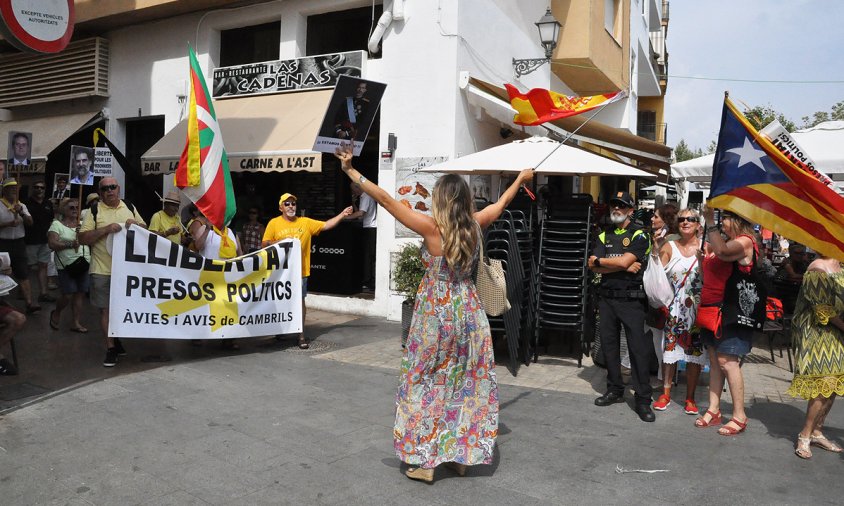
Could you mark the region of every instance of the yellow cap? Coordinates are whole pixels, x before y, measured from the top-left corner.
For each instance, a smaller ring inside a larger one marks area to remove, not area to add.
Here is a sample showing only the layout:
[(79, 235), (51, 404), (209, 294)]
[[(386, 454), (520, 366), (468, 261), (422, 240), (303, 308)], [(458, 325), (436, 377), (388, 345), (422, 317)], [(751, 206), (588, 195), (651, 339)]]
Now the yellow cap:
[(286, 201), (292, 198), (295, 202), (297, 200), (296, 196), (289, 193), (285, 193), (283, 194), (282, 194), (279, 200), (279, 204), (280, 206)]
[(8, 186), (16, 186), (18, 185), (17, 181), (13, 178), (9, 178), (4, 181), (3, 180), (2, 187), (4, 188)]

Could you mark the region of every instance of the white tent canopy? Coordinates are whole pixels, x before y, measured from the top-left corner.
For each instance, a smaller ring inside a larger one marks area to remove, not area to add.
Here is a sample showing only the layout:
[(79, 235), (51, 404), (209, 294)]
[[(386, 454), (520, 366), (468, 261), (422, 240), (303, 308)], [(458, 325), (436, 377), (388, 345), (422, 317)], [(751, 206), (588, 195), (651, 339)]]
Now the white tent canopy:
[[(814, 162), (817, 169), (829, 176), (834, 180), (839, 181), (844, 180), (844, 125), (844, 121), (828, 121), (808, 129), (800, 130), (791, 134), (795, 140), (805, 151)], [(671, 165), (672, 177), (676, 180), (686, 180), (696, 182), (709, 182), (711, 178), (714, 154), (709, 155), (677, 163)]]
[(469, 174), (497, 174), (505, 172), (517, 172), (525, 168), (536, 167), (537, 173), (549, 175), (609, 175), (655, 179), (656, 175), (573, 146), (563, 144), (545, 137), (536, 136), (527, 139), (514, 141), (510, 143), (497, 146), (422, 169), (424, 171)]

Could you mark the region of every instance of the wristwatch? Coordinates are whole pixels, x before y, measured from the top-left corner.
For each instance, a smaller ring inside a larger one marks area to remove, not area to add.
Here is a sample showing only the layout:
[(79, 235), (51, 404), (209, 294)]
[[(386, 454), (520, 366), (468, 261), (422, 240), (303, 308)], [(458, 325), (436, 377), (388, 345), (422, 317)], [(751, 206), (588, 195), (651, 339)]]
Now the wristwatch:
[(706, 232), (708, 233), (714, 231), (719, 231), (719, 227), (716, 225), (706, 226)]
[(367, 180), (367, 178), (362, 175), (360, 175), (359, 179), (359, 183), (362, 184), (366, 182)]
[(600, 258), (596, 257), (593, 264), (594, 264), (595, 267), (600, 267)]

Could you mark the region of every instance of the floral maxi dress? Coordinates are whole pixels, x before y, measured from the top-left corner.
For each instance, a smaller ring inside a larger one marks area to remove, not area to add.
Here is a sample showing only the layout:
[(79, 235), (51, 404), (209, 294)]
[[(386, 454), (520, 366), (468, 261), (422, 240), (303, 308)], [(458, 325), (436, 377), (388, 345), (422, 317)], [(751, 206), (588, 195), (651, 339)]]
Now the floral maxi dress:
[(491, 463), (498, 430), (499, 401), (489, 323), (469, 274), (456, 272), (448, 266), (444, 257), (433, 256), (423, 249), (422, 257), (427, 269), (416, 296), (410, 330), (401, 366), (401, 375), (396, 400), (396, 416), (394, 430), (394, 445), (397, 456), (408, 464), (424, 468), (433, 468), (442, 463), (451, 461), (468, 465)]

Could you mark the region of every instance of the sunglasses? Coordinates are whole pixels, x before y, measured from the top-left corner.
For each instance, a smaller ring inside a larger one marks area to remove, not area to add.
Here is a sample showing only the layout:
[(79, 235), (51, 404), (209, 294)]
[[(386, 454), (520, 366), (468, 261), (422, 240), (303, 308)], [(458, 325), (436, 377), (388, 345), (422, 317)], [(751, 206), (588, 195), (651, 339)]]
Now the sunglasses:
[(691, 216), (693, 217), (677, 217), (678, 223), (688, 222), (692, 223), (696, 223), (700, 222), (698, 217)]
[(296, 202), (285, 202), (282, 204), (286, 207), (294, 207), (296, 206)]
[(37, 190), (44, 190), (45, 188), (45, 186), (34, 186), (33, 188)]
[(116, 184), (112, 184), (110, 185), (100, 185), (99, 190), (104, 192), (106, 191), (110, 191), (117, 190), (120, 186)]
[(80, 209), (76, 206), (69, 206), (65, 209), (70, 210), (77, 210)]

